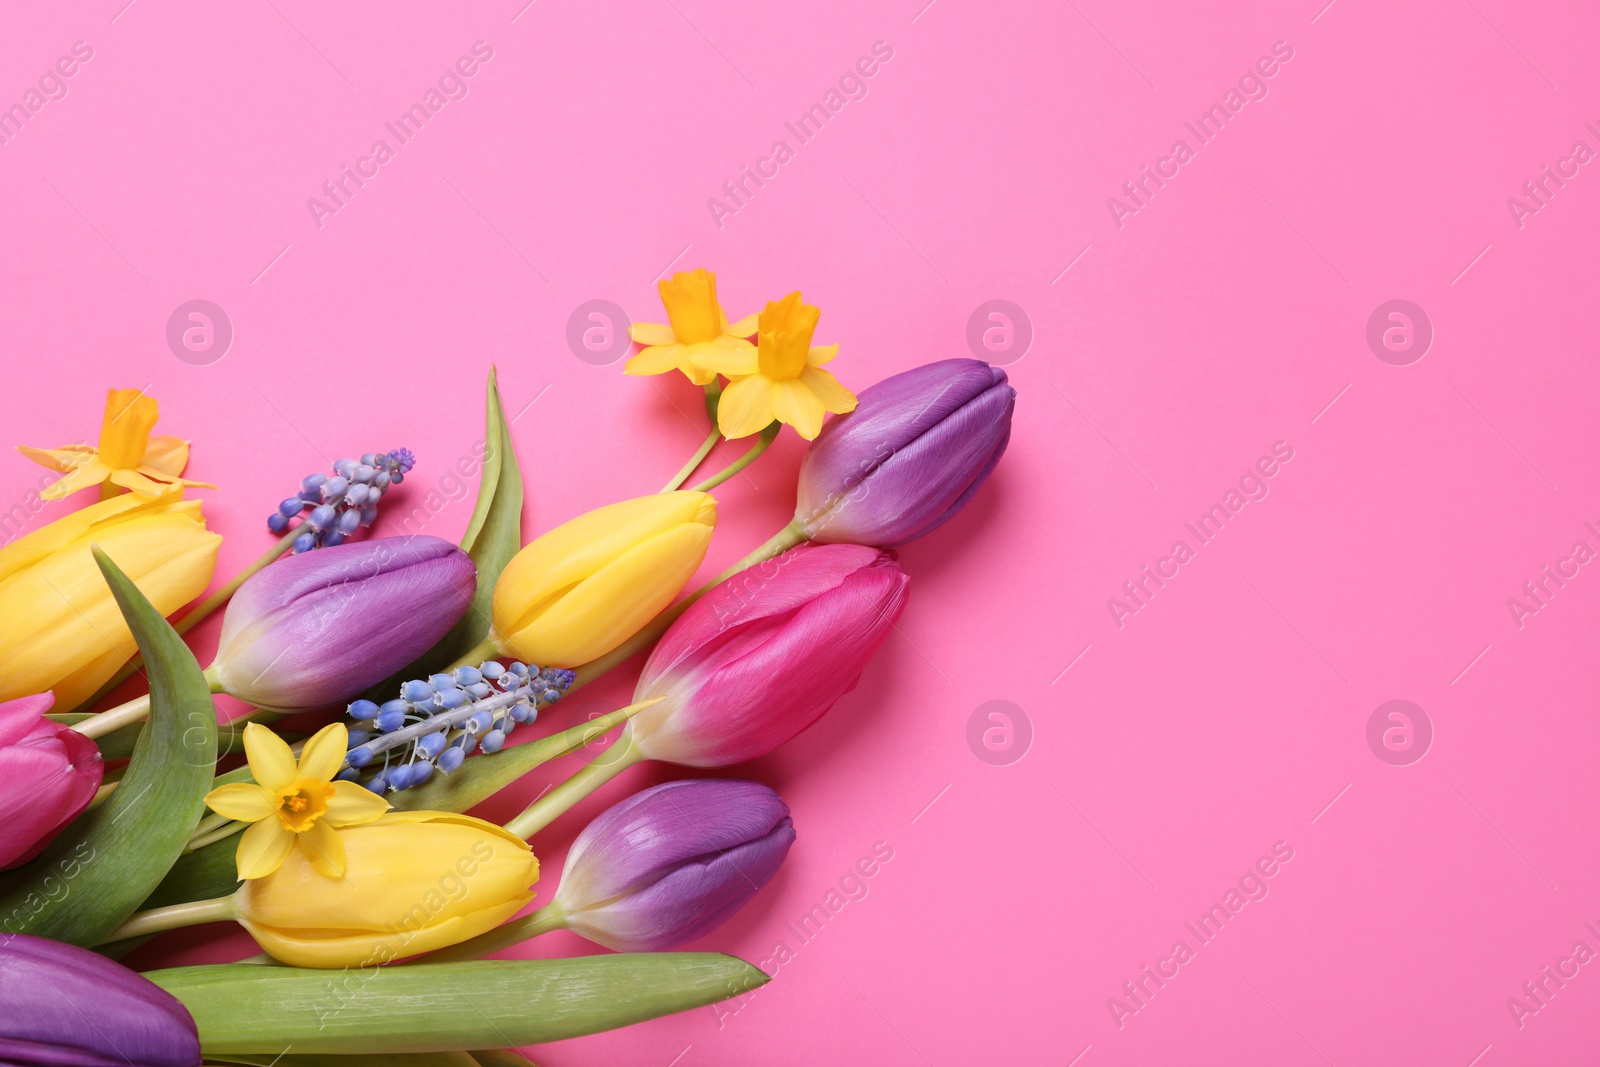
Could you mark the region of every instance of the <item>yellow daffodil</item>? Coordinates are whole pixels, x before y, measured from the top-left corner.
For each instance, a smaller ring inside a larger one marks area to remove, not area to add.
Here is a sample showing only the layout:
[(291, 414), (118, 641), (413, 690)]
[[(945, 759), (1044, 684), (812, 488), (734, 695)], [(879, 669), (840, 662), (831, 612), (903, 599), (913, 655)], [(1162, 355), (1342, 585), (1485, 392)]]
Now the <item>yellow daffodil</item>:
[(657, 375), (676, 369), (685, 374), (695, 385), (707, 385), (715, 379), (716, 373), (702, 364), (702, 357), (748, 352), (753, 358), (755, 349), (748, 339), (756, 330), (757, 316), (753, 314), (731, 324), (717, 300), (715, 275), (701, 268), (690, 272), (679, 272), (657, 284), (670, 324), (638, 323), (630, 328), (631, 340), (647, 346), (626, 363), (625, 373), (632, 375)]
[(342, 767), (347, 746), (347, 729), (337, 722), (321, 729), (306, 742), (297, 764), (289, 745), (264, 726), (252, 722), (245, 727), (243, 742), (254, 783), (232, 783), (215, 788), (205, 798), (206, 805), (223, 817), (253, 824), (241, 835), (236, 859), (239, 878), (247, 881), (275, 873), (296, 848), (316, 872), (332, 878), (342, 878), (346, 868), (346, 846), (334, 829), (376, 822), (390, 807), (389, 803), (355, 782), (332, 780)]
[(840, 384), (831, 373), (820, 368), (837, 356), (838, 344), (812, 347), (811, 343), (821, 309), (804, 303), (798, 290), (775, 302), (769, 302), (759, 316), (759, 341), (757, 349), (696, 357), (702, 368), (727, 375), (731, 379), (718, 404), (719, 429), (725, 438), (734, 439), (756, 434), (775, 420), (789, 425), (808, 441), (817, 438), (825, 413), (844, 414), (855, 409), (857, 398)]
[(158, 496), (174, 487), (217, 488), (209, 484), (181, 478), (188, 456), (188, 442), (174, 436), (150, 436), (158, 417), (158, 402), (137, 389), (111, 389), (108, 393), (98, 447), (80, 444), (50, 450), (18, 445), (18, 450), (33, 461), (65, 475), (41, 493), (43, 499), (59, 499), (85, 488), (112, 484), (146, 497)]

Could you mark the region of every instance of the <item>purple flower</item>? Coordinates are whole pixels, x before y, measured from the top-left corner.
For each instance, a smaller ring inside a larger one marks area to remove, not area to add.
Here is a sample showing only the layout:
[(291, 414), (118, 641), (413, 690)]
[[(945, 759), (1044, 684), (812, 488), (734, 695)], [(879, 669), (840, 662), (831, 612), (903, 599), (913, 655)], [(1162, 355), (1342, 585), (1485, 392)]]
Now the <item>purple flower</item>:
[(567, 928), (617, 951), (662, 951), (693, 940), (716, 928), (744, 905), (778, 870), (796, 836), (786, 804), (768, 787), (744, 780), (699, 779), (669, 782), (641, 791), (608, 809), (587, 826), (571, 847), (555, 902), (563, 912)]
[(465, 613), (476, 586), (475, 566), (459, 548), (437, 537), (421, 535), (383, 538), (325, 548), (280, 560), (247, 580), (233, 597), (226, 612), (217, 655), (208, 673), (221, 690), (264, 709), (283, 711), (306, 710), (345, 703), (418, 658), (444, 636)]
[(950, 359), (918, 367), (884, 380), (862, 391), (855, 411), (829, 421), (801, 464), (796, 522), (814, 542), (849, 542), (889, 547), (915, 539), (940, 526), (965, 505), (995, 467), (1008, 444), (1015, 394), (1004, 371), (974, 359)]
[(177, 999), (138, 974), (92, 951), (28, 935), (0, 935), (0, 1063), (31, 1067), (192, 1067), (201, 1063), (200, 1043), (193, 1018)]

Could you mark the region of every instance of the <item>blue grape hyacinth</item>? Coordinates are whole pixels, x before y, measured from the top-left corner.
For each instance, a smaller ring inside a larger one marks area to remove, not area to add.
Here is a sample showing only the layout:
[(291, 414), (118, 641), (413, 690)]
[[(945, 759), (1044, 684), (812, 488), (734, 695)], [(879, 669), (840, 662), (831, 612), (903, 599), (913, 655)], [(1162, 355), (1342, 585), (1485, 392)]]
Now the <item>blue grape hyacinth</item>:
[(380, 499), (390, 486), (401, 483), (415, 464), (414, 454), (407, 448), (398, 448), (382, 454), (368, 453), (355, 460), (343, 458), (334, 463), (332, 476), (316, 473), (306, 476), (297, 495), (283, 500), (267, 522), (269, 530), (275, 534), (286, 533), (294, 516), (304, 514), (293, 543), (293, 553), (338, 545), (363, 527), (370, 526), (376, 518)]
[(381, 756), (382, 766), (365, 784), (372, 792), (398, 791), (427, 782), (435, 772), (445, 775), (457, 769), (475, 749), (489, 754), (500, 750), (516, 726), (536, 722), (540, 707), (554, 703), (575, 682), (575, 671), (557, 668), (536, 668), (515, 660), (504, 664), (493, 660), (402, 683), (399, 696), (382, 704), (363, 699), (349, 705), (348, 714), (358, 724), (349, 731), (349, 749), (339, 779), (354, 781)]

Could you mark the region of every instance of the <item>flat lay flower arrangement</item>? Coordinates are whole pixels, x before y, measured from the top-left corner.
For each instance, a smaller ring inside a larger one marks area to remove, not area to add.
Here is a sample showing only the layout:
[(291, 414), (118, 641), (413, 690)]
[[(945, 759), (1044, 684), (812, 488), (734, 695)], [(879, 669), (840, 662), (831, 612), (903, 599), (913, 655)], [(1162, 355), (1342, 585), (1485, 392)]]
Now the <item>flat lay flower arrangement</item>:
[[(158, 401), (136, 389), (110, 390), (98, 444), (19, 450), (60, 476), (42, 496), (88, 502), (0, 549), (0, 949), (0, 1062), (30, 1065), (322, 1064), (352, 1054), (418, 1066), (526, 1063), (510, 1049), (610, 1029), (736, 997), (769, 979), (729, 954), (673, 951), (716, 930), (777, 873), (804, 822), (765, 784), (692, 774), (761, 757), (808, 727), (854, 687), (902, 613), (911, 583), (892, 548), (932, 533), (972, 499), (1006, 451), (1015, 393), (1002, 370), (969, 358), (930, 362), (855, 391), (832, 372), (839, 344), (814, 345), (821, 312), (793, 292), (736, 321), (723, 312), (712, 273), (695, 269), (658, 283), (668, 322), (635, 325), (627, 375), (682, 374), (705, 391), (706, 440), (659, 493), (602, 506), (521, 544), (523, 482), (492, 370), (487, 391), (487, 445), (476, 506), (459, 544), (432, 536), (372, 536), (384, 499), (426, 460), (403, 448), (362, 454), (307, 476), (291, 497), (261, 499), (272, 547), (210, 594), (221, 536), (207, 529), (202, 503), (216, 487), (183, 478), (191, 443), (155, 433)], [(691, 589), (717, 528), (716, 487), (757, 459), (785, 427), (806, 441), (792, 522), (712, 581)], [(237, 962), (135, 972), (118, 961), (151, 937), (218, 920), (239, 923), (262, 953)], [(540, 868), (538, 833), (607, 781), (646, 759), (674, 765), (685, 775), (620, 800), (579, 832), (560, 872)], [(599, 753), (501, 826), (468, 812), (549, 761), (589, 748)], [(630, 704), (563, 728), (550, 711), (564, 696), (645, 654)], [(492, 953), (560, 928), (599, 946), (578, 958), (493, 960)], [(203, 667), (181, 636), (216, 611), (224, 612), (216, 655)], [(750, 442), (736, 461), (690, 484), (721, 439)], [(106, 694), (138, 673), (149, 692), (108, 708)], [(219, 722), (214, 693), (247, 703), (246, 712)], [(285, 730), (283, 719), (321, 713), (310, 733)]]

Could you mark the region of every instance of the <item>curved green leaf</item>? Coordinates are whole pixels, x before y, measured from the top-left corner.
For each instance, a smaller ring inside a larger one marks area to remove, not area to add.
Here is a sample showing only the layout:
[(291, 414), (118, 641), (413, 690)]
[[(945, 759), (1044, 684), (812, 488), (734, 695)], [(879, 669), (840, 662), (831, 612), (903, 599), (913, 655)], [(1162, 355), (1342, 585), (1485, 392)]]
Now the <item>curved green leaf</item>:
[(132, 914), (159, 883), (180, 854), (203, 810), (203, 797), (211, 787), (216, 757), (216, 717), (209, 686), (194, 656), (166, 620), (102, 551), (93, 552), (144, 658), (150, 680), (151, 706), (147, 729), (141, 731), (122, 781), (109, 800), (72, 823), (26, 870), (26, 878), (0, 898), (0, 930), (36, 935), (83, 946), (95, 946)]
[(280, 1053), (287, 1045), (297, 1053), (412, 1053), (529, 1045), (599, 1032), (737, 997), (769, 981), (759, 969), (732, 956), (713, 953), (623, 953), (550, 960), (501, 960), (324, 970), (222, 964), (151, 971), (143, 975), (181, 1000), (195, 1019), (205, 1054)]
[(455, 662), (487, 637), (492, 617), (493, 592), (503, 568), (522, 546), (521, 535), (524, 487), (497, 385), (497, 372), (491, 367), (486, 389), (485, 449), (479, 491), (472, 516), (460, 543), (477, 567), (477, 589), (466, 614), (435, 646), (417, 660), (368, 691), (367, 697), (381, 702), (392, 697), (404, 681), (433, 673)]

